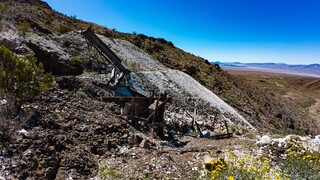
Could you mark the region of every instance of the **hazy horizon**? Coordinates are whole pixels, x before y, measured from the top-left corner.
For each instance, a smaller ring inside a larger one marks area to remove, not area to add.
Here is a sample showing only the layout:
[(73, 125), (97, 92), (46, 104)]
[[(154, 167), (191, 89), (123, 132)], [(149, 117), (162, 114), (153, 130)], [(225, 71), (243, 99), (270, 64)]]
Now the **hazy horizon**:
[(261, 0), (254, 1), (248, 0), (227, 0), (223, 1), (213, 0), (206, 0), (198, 1), (194, 0), (184, 1), (180, 0), (172, 1), (167, 0), (159, 1), (135, 0), (122, 1), (114, 0), (101, 1), (97, 0), (88, 1), (82, 0), (45, 0), (54, 9), (62, 13), (69, 15), (74, 15), (79, 19), (92, 22), (110, 28), (114, 28), (121, 32), (134, 32), (165, 39), (172, 42), (178, 47), (184, 50), (212, 61), (231, 62), (278, 62), (290, 64), (309, 64), (320, 63), (320, 13), (320, 2), (311, 1), (285, 0), (281, 1), (271, 0), (267, 1)]

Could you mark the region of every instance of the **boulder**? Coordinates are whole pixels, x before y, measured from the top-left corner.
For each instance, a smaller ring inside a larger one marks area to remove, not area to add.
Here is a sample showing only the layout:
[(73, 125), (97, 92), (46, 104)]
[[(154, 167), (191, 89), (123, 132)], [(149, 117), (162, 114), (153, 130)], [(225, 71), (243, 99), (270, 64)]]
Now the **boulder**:
[(20, 34), (17, 32), (13, 30), (9, 30), (5, 32), (1, 32), (0, 37), (0, 44), (3, 45), (19, 56), (25, 56), (31, 54), (33, 54), (33, 51), (29, 48), (22, 42), (26, 39), (25, 38), (20, 32)]
[(69, 60), (71, 56), (67, 51), (63, 50), (59, 44), (54, 41), (47, 38), (36, 35), (30, 36), (26, 36), (26, 34), (13, 30), (9, 30), (0, 34), (0, 43), (8, 48), (12, 51), (19, 56), (24, 56), (32, 54), (43, 64), (46, 72), (51, 72), (55, 75), (78, 75), (83, 73), (84, 67), (81, 65), (72, 65)]
[(84, 69), (80, 66), (76, 66), (72, 65), (69, 61), (70, 57), (70, 55), (61, 49), (54, 41), (45, 39), (45, 38), (38, 36), (34, 36), (36, 37), (31, 37), (27, 43), (27, 46), (31, 49), (32, 49), (35, 54), (35, 55), (40, 62), (44, 65), (44, 69), (48, 72), (52, 72), (55, 75), (78, 75), (82, 73)]
[(267, 135), (264, 135), (264, 137), (263, 135), (257, 143), (257, 145), (261, 146), (268, 145), (272, 142), (271, 138)]

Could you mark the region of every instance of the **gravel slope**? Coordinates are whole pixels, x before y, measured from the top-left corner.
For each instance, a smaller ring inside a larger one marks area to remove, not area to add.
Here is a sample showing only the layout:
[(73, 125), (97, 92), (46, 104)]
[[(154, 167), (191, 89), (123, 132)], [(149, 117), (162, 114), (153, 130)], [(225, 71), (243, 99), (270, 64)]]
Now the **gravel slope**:
[(223, 120), (227, 120), (229, 123), (238, 125), (250, 130), (256, 130), (249, 122), (234, 109), (212, 92), (203, 86), (191, 77), (183, 72), (167, 68), (159, 62), (129, 42), (122, 40), (111, 40), (105, 37), (101, 36), (100, 37), (123, 61), (127, 68), (133, 71), (127, 77), (127, 84), (129, 85), (141, 93), (149, 96), (154, 91), (159, 95), (166, 92), (173, 98), (173, 104), (174, 104), (183, 110), (190, 110), (197, 108), (201, 114), (214, 115), (218, 113), (219, 117)]

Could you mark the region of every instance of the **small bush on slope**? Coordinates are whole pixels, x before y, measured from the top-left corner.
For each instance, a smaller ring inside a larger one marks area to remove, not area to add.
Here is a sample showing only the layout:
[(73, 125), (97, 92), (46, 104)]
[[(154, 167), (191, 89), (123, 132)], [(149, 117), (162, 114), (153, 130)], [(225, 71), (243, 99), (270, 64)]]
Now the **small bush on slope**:
[(38, 94), (40, 91), (53, 86), (55, 81), (54, 77), (50, 74), (44, 74), (43, 66), (41, 63), (37, 64), (36, 58), (32, 56), (28, 56), (23, 58), (20, 58), (11, 52), (10, 50), (3, 46), (0, 46), (0, 95), (5, 96), (12, 95), (14, 100), (13, 100), (16, 105), (20, 105), (26, 100)]

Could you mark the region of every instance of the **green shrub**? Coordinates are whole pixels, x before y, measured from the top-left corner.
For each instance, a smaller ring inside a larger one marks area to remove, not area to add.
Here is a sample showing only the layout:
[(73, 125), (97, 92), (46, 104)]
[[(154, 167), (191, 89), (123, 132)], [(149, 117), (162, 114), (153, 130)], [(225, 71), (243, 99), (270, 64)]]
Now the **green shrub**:
[(19, 105), (26, 100), (38, 94), (42, 90), (54, 86), (55, 78), (50, 74), (44, 74), (43, 64), (39, 63), (37, 64), (36, 58), (32, 56), (28, 56), (21, 59), (4, 46), (0, 46), (0, 93), (5, 95), (6, 94), (10, 94), (14, 96), (14, 100), (17, 105)]
[(52, 14), (48, 14), (46, 18), (44, 20), (44, 24), (49, 25), (53, 23), (54, 19), (53, 15)]
[(268, 152), (270, 159), (261, 154), (251, 154), (247, 155), (241, 154), (237, 155), (231, 152), (226, 152), (224, 157), (213, 158), (208, 162), (205, 163), (205, 169), (209, 178), (212, 179), (273, 179), (278, 180), (285, 179), (283, 180), (296, 179), (320, 179), (320, 147), (314, 143), (290, 141), (290, 148), (280, 154), (277, 148), (272, 150), (268, 148)]
[(76, 92), (76, 95), (79, 97), (84, 99), (88, 97), (88, 95), (84, 92), (79, 90), (79, 91)]
[(83, 60), (79, 57), (73, 57), (71, 58), (70, 59), (70, 64), (74, 66), (83, 66)]
[(193, 131), (191, 134), (191, 136), (196, 137), (200, 135), (200, 132), (198, 131)]
[(122, 179), (122, 174), (121, 174), (111, 167), (106, 166), (102, 166), (99, 170), (98, 175), (99, 173), (99, 177), (103, 180), (112, 179)]
[(42, 91), (49, 90), (47, 89), (51, 88), (55, 86), (55, 76), (51, 74), (53, 73), (50, 72), (48, 73), (43, 74), (42, 81), (40, 89)]
[(2, 13), (6, 12), (9, 8), (9, 4), (6, 2), (2, 2), (4, 3), (0, 3), (0, 13)]
[(58, 29), (58, 31), (60, 34), (64, 34), (73, 30), (73, 29), (68, 26), (64, 25), (60, 25)]
[(18, 23), (16, 27), (17, 27), (17, 30), (24, 32), (30, 32), (31, 31), (31, 27), (30, 23), (27, 22), (27, 21), (23, 21), (19, 23)]
[(291, 179), (303, 179), (307, 177), (309, 178), (307, 179), (319, 179), (320, 177), (320, 153), (319, 151), (309, 150), (304, 148), (301, 144), (297, 144), (293, 142), (291, 142), (291, 146), (287, 151), (288, 154), (286, 158), (283, 162), (280, 167), (285, 174)]

